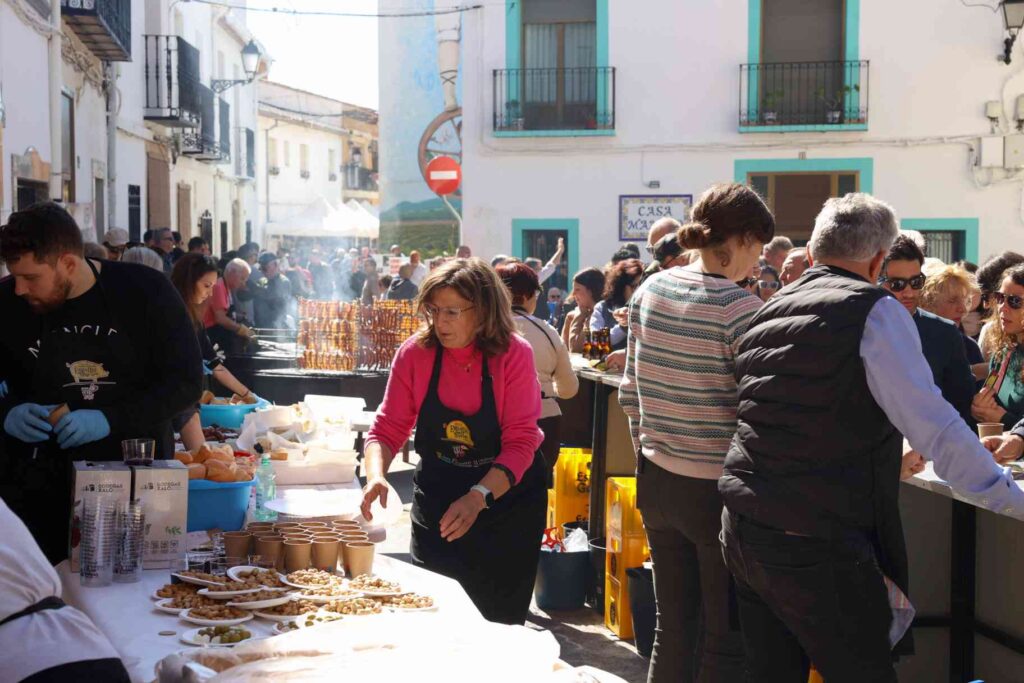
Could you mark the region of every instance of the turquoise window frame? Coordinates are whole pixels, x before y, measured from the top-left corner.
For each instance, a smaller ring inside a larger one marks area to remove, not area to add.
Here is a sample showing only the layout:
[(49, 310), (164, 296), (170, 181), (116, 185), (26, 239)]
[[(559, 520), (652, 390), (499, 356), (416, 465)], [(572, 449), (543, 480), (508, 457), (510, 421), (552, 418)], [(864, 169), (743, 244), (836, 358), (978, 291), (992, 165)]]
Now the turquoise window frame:
[(568, 239), (567, 254), (569, 281), (578, 270), (579, 238), (579, 219), (575, 218), (528, 219), (524, 218), (514, 218), (512, 222), (512, 244), (511, 255), (522, 260), (533, 255), (523, 253), (523, 235), (526, 230), (566, 230)]
[(826, 158), (804, 159), (752, 159), (734, 160), (734, 179), (736, 183), (747, 184), (747, 176), (751, 173), (781, 173), (820, 172), (824, 173), (845, 172), (858, 172), (858, 188), (860, 192), (871, 194), (873, 190), (873, 158), (866, 157), (862, 158)]
[[(505, 35), (506, 69), (511, 70), (522, 68), (521, 54), (522, 38), (522, 23), (521, 0), (506, 0), (506, 30)], [(609, 0), (595, 0), (596, 22), (596, 67), (609, 67)], [(491, 131), (495, 137), (592, 137), (615, 136), (615, 130), (534, 130), (529, 131)], [(607, 114), (614, 105), (613, 94), (604, 78), (598, 78), (597, 90), (598, 115)], [(514, 78), (509, 78), (506, 86), (508, 90), (506, 100), (519, 99), (512, 95), (519, 90), (518, 84)]]
[[(844, 25), (844, 60), (848, 62), (860, 61), (859, 42), (860, 12), (860, 0), (845, 0)], [(739, 133), (769, 133), (831, 131), (863, 131), (868, 129), (866, 122), (854, 124), (826, 124), (783, 126), (739, 126)], [(761, 64), (762, 11), (763, 0), (748, 0), (748, 64)], [(748, 111), (753, 112), (755, 121), (759, 119), (758, 78), (757, 73), (750, 73), (748, 84)], [(847, 109), (859, 106), (860, 92), (852, 91), (845, 95)]]
[(964, 259), (974, 263), (979, 263), (979, 243), (980, 223), (978, 218), (904, 218), (900, 220), (902, 228), (922, 232), (959, 232), (964, 234)]

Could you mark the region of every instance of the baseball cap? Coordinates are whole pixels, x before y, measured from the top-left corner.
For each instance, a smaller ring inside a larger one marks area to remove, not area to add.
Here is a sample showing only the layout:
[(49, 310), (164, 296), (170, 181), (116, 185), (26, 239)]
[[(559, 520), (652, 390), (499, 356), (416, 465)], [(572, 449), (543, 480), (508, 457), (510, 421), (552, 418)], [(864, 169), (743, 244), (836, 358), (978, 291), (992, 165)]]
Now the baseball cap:
[(660, 262), (670, 258), (673, 258), (681, 254), (683, 250), (677, 239), (676, 234), (671, 233), (660, 238), (653, 248), (653, 255), (656, 260)]
[(111, 228), (104, 236), (103, 241), (110, 246), (117, 247), (125, 246), (129, 240), (129, 235), (126, 229), (120, 228)]
[(277, 255), (271, 252), (263, 252), (258, 258), (258, 263), (261, 268), (266, 267), (270, 263), (278, 260)]

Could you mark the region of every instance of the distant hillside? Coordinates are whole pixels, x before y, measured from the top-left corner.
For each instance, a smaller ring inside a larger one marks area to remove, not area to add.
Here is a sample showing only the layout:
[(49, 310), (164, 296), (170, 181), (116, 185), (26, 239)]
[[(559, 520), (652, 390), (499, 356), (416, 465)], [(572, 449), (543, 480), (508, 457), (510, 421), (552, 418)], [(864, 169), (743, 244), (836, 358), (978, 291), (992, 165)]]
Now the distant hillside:
[[(437, 221), (454, 220), (452, 214), (440, 199), (431, 199), (418, 202), (402, 202), (391, 208), (381, 213), (380, 218), (381, 222)], [(450, 200), (453, 206), (461, 213), (462, 209), (461, 198), (455, 197)]]

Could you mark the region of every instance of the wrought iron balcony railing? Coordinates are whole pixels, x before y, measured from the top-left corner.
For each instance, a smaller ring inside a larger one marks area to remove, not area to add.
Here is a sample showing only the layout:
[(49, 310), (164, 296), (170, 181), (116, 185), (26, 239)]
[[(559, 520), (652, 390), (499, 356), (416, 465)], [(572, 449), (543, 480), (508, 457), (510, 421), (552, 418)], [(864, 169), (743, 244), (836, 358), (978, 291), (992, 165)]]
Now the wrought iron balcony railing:
[(794, 127), (798, 129), (815, 129), (826, 126), (867, 128), (869, 108), (869, 61), (838, 61), (834, 62), (740, 64), (739, 110), (739, 125), (743, 131), (762, 130), (766, 132), (783, 127)]
[(230, 105), (222, 98), (218, 98), (219, 106), (218, 122), (219, 126), (218, 146), (220, 153), (220, 162), (226, 162), (230, 161), (231, 155), (231, 128)]
[(185, 40), (177, 36), (159, 35), (145, 35), (144, 39), (145, 53), (145, 100), (144, 119), (157, 121), (168, 127), (194, 127), (199, 125), (201, 116), (199, 51)]
[(252, 179), (255, 178), (255, 169), (256, 165), (255, 152), (255, 134), (253, 130), (248, 128), (238, 128), (238, 139), (236, 147), (235, 159), (236, 165), (236, 175), (240, 177)]
[(345, 172), (344, 177), (344, 185), (345, 189), (354, 191), (377, 192), (379, 189), (373, 170), (354, 164), (349, 164), (344, 167)]
[(72, 29), (96, 57), (104, 61), (121, 62), (132, 61), (131, 48), (131, 0), (61, 0), (61, 14)]
[(615, 130), (615, 67), (579, 67), (575, 68), (538, 68), (493, 70), (493, 130), (497, 132), (525, 131), (588, 130)]
[(217, 141), (217, 98), (211, 89), (199, 83), (198, 87), (200, 106), (200, 122), (197, 128), (183, 129), (181, 135), (181, 153), (201, 161), (219, 162), (221, 158), (221, 151)]

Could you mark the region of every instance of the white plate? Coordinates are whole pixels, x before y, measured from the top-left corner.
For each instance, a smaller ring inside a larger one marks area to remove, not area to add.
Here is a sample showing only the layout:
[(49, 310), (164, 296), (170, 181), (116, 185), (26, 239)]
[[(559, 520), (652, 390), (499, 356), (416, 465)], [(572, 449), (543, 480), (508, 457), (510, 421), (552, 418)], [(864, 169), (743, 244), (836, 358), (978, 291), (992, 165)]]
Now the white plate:
[[(238, 581), (242, 581), (241, 574), (247, 574), (253, 570), (259, 569), (262, 571), (268, 571), (258, 567), (250, 566), (237, 566), (231, 568), (227, 571), (227, 575), (233, 580)], [(282, 574), (278, 573), (279, 578), (283, 580), (285, 578)]]
[(203, 588), (198, 591), (198, 594), (217, 600), (231, 600), (237, 597), (263, 590), (258, 588), (229, 591), (215, 591), (211, 592), (209, 588)]
[(275, 622), (285, 622), (294, 620), (296, 621), (305, 615), (294, 616), (296, 615), (283, 616), (272, 614), (257, 610), (253, 612), (253, 614), (263, 619)]
[(396, 597), (410, 593), (415, 591), (406, 590), (390, 592), (366, 590), (355, 588), (350, 588), (366, 597)]
[(420, 612), (430, 612), (437, 611), (439, 607), (436, 602), (432, 606), (421, 608), (403, 608), (390, 605), (386, 603), (383, 605), (385, 610), (389, 610), (395, 613)]
[(179, 615), (183, 608), (175, 607), (171, 607), (167, 606), (167, 603), (173, 602), (174, 598), (162, 598), (154, 604), (154, 608), (162, 612), (175, 615)]
[(209, 620), (188, 616), (189, 609), (185, 609), (180, 611), (179, 618), (181, 619), (200, 626), (228, 626), (240, 624), (249, 621), (253, 619), (253, 614), (249, 613), (244, 617), (236, 619), (224, 620)]
[(289, 602), (293, 599), (291, 594), (284, 594), (277, 598), (253, 601), (254, 602), (244, 602), (244, 598), (241, 600), (228, 602), (228, 606), (240, 608), (240, 609), (255, 610), (263, 609), (277, 606)]
[(232, 647), (239, 644), (249, 642), (258, 638), (258, 634), (251, 631), (252, 635), (250, 638), (234, 643), (212, 643), (204, 642), (199, 639), (199, 633), (204, 627), (188, 630), (181, 634), (180, 638), (181, 642), (191, 645), (202, 647)]
[[(311, 615), (301, 615), (303, 616), (295, 619), (300, 631), (322, 625), (324, 623), (334, 623), (332, 622), (318, 622), (308, 626), (306, 624), (306, 617)], [(347, 615), (343, 615), (331, 612), (319, 611), (313, 614), (313, 616), (322, 615), (329, 615), (336, 618), (332, 621), (338, 621), (346, 618)]]
[(183, 582), (206, 587), (210, 587), (217, 586), (223, 583), (227, 583), (227, 581), (219, 582), (213, 582), (205, 580), (173, 573), (170, 575), (176, 578)]
[(274, 634), (278, 635), (282, 635), (286, 633), (289, 633), (297, 629), (282, 630), (282, 627), (288, 622), (277, 622), (272, 629)]
[(295, 594), (298, 599), (305, 600), (318, 604), (324, 604), (338, 600), (342, 601), (363, 596), (358, 592), (351, 592), (344, 595), (332, 596), (314, 596), (298, 594)]
[[(303, 589), (312, 588), (317, 588), (322, 587), (322, 584), (302, 584), (291, 582), (286, 577), (281, 580), (288, 586), (295, 588)], [(338, 575), (339, 582), (342, 582), (342, 577)]]

